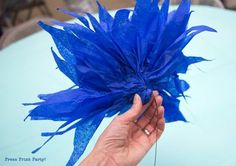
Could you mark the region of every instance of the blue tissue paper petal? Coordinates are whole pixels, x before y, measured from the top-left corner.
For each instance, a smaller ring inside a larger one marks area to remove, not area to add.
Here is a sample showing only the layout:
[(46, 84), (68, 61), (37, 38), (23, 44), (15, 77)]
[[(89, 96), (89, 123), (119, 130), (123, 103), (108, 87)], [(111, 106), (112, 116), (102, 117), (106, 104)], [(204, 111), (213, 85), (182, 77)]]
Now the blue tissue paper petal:
[(166, 122), (182, 121), (187, 121), (179, 109), (180, 97), (185, 97), (184, 92), (191, 87), (186, 81), (179, 78), (179, 74), (185, 74), (190, 64), (206, 61), (203, 57), (184, 56), (183, 50), (192, 39), (195, 36), (204, 31), (217, 32), (212, 28), (202, 25), (188, 28), (188, 24), (191, 14), (190, 8), (191, 0), (182, 0), (179, 6), (176, 10), (169, 12), (169, 0), (165, 0), (160, 9), (157, 0), (137, 0), (134, 10), (122, 9), (118, 10), (113, 18), (106, 9), (97, 1), (99, 21), (93, 15), (86, 13), (87, 17), (62, 9), (57, 9), (60, 11), (78, 19), (81, 24), (77, 23), (69, 23), (57, 21), (52, 22), (60, 27), (49, 26), (42, 22), (38, 24), (51, 35), (55, 43), (59, 54), (52, 49), (52, 53), (59, 70), (67, 77), (71, 80), (74, 86), (68, 89), (51, 94), (45, 94), (39, 95), (41, 102), (24, 104), (37, 106), (27, 115), (33, 120), (42, 120), (63, 121), (64, 123), (54, 132), (43, 132), (42, 136), (48, 138), (43, 145), (32, 152), (35, 153), (39, 150), (49, 141), (55, 136), (63, 134), (75, 129), (74, 145), (74, 149), (67, 164), (69, 166), (75, 164), (83, 153), (96, 130), (104, 118), (122, 114), (127, 111), (132, 104), (132, 100), (135, 93), (140, 95), (144, 104), (148, 102), (151, 96), (153, 90), (158, 90), (163, 99), (163, 104), (165, 108), (165, 118)]

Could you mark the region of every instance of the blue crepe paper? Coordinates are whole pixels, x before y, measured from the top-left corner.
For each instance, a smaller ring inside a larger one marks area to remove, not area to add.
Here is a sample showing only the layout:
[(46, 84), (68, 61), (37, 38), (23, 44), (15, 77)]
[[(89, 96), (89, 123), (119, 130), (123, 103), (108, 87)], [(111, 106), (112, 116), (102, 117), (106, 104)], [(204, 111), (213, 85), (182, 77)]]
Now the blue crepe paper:
[(33, 120), (43, 120), (64, 121), (63, 125), (59, 127), (57, 131), (51, 133), (49, 132), (42, 133), (42, 136), (50, 137), (44, 144), (32, 153), (36, 152), (56, 135), (61, 135), (75, 128), (74, 148), (73, 152), (67, 164), (69, 166), (74, 165), (83, 153), (89, 141), (100, 124), (104, 117), (111, 117), (114, 115), (124, 113), (131, 105), (134, 94), (137, 93), (141, 96), (143, 103), (147, 103), (151, 96), (152, 90), (158, 90), (163, 99), (163, 104), (165, 108), (165, 122), (186, 121), (179, 109), (179, 97), (184, 97), (184, 93), (189, 87), (187, 82), (179, 79), (178, 73), (186, 73), (188, 66), (205, 60), (205, 58), (185, 56), (182, 51), (194, 36), (204, 31), (217, 32), (213, 29), (204, 25), (196, 26), (187, 29), (187, 25), (191, 14), (190, 7), (191, 2), (188, 0), (183, 0), (177, 9), (168, 13), (169, 7), (169, 0), (165, 0), (161, 8), (159, 9), (157, 0), (137, 0), (134, 11), (123, 9), (117, 11), (113, 18), (106, 9), (97, 2), (99, 11), (99, 21), (96, 20), (93, 15), (87, 13), (88, 19), (75, 13), (61, 9), (59, 10), (78, 19), (82, 24), (53, 21), (62, 28), (56, 28), (39, 21), (39, 25), (51, 35), (61, 56), (60, 58), (52, 49), (53, 55), (60, 71), (66, 75), (76, 86), (53, 94), (43, 95), (38, 95), (42, 102), (25, 105), (38, 105), (27, 115)]

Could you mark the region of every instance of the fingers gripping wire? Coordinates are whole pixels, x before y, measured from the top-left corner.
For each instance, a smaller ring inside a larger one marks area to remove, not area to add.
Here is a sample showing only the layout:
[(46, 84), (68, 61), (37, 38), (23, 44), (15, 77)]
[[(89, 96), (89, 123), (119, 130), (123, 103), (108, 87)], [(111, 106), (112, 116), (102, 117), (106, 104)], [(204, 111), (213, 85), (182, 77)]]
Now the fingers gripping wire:
[[(154, 132), (156, 132), (156, 141), (158, 138), (158, 121), (157, 119), (154, 125), (154, 127), (151, 131), (148, 129), (148, 125), (152, 124), (152, 121), (155, 120), (155, 117), (158, 118), (157, 115), (158, 117), (158, 105), (155, 99), (154, 101), (154, 107), (153, 109), (153, 105), (149, 105), (147, 109), (144, 112), (135, 122), (135, 123), (138, 127), (139, 129), (143, 131), (146, 136), (148, 137)], [(152, 109), (154, 110), (151, 116), (151, 117), (147, 123), (143, 126), (139, 125), (139, 123), (138, 123), (143, 116), (145, 116), (145, 113), (149, 110)], [(154, 166), (158, 165), (157, 164), (157, 142), (155, 142), (155, 153)]]

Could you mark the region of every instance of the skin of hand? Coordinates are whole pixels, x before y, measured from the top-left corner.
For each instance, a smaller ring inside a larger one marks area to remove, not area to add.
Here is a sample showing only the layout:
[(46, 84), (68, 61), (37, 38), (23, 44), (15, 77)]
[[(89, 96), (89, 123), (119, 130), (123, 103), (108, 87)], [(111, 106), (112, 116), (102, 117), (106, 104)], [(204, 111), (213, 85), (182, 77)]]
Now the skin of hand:
[[(129, 166), (134, 166), (138, 164), (145, 155), (151, 148), (154, 143), (159, 139), (162, 134), (164, 130), (165, 125), (164, 116), (164, 108), (162, 105), (162, 98), (157, 91), (154, 91), (150, 100), (146, 105), (142, 105), (142, 102), (140, 97), (137, 93), (134, 98), (132, 107), (125, 113), (116, 117), (105, 130), (100, 137), (97, 142), (93, 150), (90, 154), (79, 166)], [(145, 133), (144, 130), (145, 129), (149, 130), (149, 134)]]

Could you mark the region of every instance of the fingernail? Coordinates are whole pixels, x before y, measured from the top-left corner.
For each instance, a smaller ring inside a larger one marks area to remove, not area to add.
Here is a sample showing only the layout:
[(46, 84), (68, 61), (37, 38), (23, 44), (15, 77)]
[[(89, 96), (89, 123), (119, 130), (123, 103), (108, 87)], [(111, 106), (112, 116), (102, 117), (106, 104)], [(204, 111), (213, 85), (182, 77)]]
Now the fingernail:
[(153, 91), (153, 95), (154, 95), (158, 96), (159, 94), (157, 90), (155, 90)]
[(133, 103), (137, 103), (139, 99), (139, 95), (137, 94), (135, 94)]

